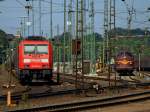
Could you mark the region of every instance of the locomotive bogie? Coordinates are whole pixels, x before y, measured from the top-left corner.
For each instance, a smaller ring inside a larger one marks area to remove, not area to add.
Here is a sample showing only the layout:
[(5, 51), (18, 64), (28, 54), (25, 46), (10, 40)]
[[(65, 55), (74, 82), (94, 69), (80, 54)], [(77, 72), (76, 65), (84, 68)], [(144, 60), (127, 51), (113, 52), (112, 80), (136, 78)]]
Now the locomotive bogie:
[(28, 82), (32, 82), (32, 80), (40, 80), (51, 81), (52, 79), (52, 70), (22, 70), (18, 73), (21, 73), (19, 74), (19, 78), (22, 82), (23, 80)]

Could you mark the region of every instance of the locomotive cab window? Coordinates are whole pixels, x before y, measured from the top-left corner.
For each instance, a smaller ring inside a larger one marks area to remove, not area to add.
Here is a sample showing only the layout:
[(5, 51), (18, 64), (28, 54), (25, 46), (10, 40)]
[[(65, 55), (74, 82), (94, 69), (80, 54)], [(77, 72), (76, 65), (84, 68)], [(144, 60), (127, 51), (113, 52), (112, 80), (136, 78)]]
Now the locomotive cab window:
[(36, 46), (34, 45), (27, 44), (29, 45), (24, 45), (24, 53), (27, 54), (34, 54), (36, 49)]
[(32, 45), (34, 44), (30, 45), (32, 44), (27, 44), (25, 45), (24, 46), (24, 53), (27, 54), (48, 54), (48, 45), (44, 44), (43, 44), (39, 45), (41, 44), (37, 45)]
[(35, 46), (37, 47), (37, 52), (35, 53), (40, 54), (48, 54), (48, 46), (46, 45), (39, 45)]

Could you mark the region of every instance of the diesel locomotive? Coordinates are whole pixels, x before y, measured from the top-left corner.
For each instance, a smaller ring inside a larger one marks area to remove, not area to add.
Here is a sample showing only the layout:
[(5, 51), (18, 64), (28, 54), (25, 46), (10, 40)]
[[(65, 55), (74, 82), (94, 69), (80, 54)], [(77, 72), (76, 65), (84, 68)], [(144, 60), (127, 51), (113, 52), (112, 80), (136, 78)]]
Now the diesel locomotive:
[(134, 56), (132, 55), (133, 54), (127, 51), (122, 51), (118, 53), (115, 60), (115, 69), (119, 74), (120, 75), (124, 75), (127, 76), (125, 75), (129, 76), (127, 75), (133, 75), (133, 72), (135, 68), (135, 63)]

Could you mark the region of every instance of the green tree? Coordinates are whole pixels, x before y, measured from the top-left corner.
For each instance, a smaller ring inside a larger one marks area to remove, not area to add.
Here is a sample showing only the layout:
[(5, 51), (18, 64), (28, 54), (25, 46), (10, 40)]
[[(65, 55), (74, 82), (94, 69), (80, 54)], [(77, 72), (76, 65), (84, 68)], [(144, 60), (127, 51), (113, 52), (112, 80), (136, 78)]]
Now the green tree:
[(8, 47), (8, 42), (7, 35), (4, 31), (0, 30), (0, 64), (1, 64), (3, 59), (5, 59), (6, 50)]

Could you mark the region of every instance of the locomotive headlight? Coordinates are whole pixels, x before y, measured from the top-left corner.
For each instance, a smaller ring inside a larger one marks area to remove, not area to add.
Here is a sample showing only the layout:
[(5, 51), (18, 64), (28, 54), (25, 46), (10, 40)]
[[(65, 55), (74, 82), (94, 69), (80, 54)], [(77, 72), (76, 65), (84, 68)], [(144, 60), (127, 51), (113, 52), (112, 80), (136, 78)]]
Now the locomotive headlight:
[(31, 59), (24, 59), (24, 63), (28, 63), (31, 62)]
[(48, 59), (41, 59), (41, 62), (48, 62)]

